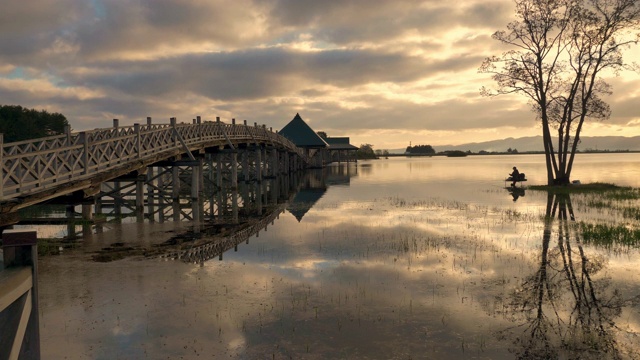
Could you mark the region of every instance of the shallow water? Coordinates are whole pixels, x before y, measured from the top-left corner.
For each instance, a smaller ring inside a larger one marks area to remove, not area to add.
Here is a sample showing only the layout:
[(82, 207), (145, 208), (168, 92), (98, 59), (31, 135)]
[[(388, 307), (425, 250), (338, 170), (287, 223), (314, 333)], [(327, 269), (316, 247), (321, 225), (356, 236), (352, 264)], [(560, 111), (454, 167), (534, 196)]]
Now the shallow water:
[[(544, 223), (548, 195), (526, 190), (515, 200), (503, 181), (514, 164), (527, 175), (530, 184), (541, 184), (545, 180), (543, 157), (538, 155), (458, 157), (398, 158), (358, 163), (357, 168), (329, 172), (318, 185), (306, 186), (288, 202), (275, 209), (280, 215), (264, 230), (219, 258), (197, 263), (135, 257), (107, 263), (90, 262), (86, 249), (65, 250), (62, 255), (40, 258), (40, 302), (42, 351), (45, 358), (92, 359), (225, 358), (248, 359), (502, 359), (539, 357), (548, 358), (640, 358), (640, 276), (637, 272), (640, 256), (638, 249), (622, 246), (601, 247), (584, 244), (563, 219)], [(573, 177), (584, 182), (601, 181), (640, 187), (640, 162), (634, 154), (579, 155)], [(188, 223), (116, 224), (86, 240), (87, 247), (100, 247), (116, 242), (133, 243), (158, 242), (190, 227)], [(609, 215), (575, 207), (575, 218), (596, 220)]]

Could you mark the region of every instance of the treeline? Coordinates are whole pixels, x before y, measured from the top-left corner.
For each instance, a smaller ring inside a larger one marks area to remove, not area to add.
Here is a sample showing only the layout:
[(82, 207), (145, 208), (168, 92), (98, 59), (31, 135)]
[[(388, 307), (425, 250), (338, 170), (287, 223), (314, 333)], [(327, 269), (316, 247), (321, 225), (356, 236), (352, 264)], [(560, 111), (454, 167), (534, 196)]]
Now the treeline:
[(5, 143), (44, 137), (64, 133), (65, 127), (69, 124), (65, 116), (59, 113), (50, 113), (45, 110), (37, 110), (24, 108), (18, 105), (0, 105), (0, 131), (3, 135), (3, 140)]
[(435, 154), (435, 151), (431, 145), (417, 145), (415, 146), (408, 146), (405, 153), (408, 154)]

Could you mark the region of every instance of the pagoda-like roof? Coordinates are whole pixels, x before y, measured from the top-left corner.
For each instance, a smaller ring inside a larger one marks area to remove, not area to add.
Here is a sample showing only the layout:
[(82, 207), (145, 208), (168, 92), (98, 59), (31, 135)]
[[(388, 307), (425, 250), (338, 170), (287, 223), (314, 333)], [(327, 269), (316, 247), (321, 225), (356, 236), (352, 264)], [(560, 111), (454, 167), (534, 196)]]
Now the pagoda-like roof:
[(329, 150), (353, 150), (355, 151), (359, 149), (359, 148), (355, 146), (350, 144), (350, 138), (348, 137), (328, 137), (323, 139), (329, 144)]
[(294, 118), (283, 128), (280, 130), (279, 134), (285, 137), (294, 143), (297, 147), (316, 148), (325, 148), (329, 146), (301, 117), (297, 113)]

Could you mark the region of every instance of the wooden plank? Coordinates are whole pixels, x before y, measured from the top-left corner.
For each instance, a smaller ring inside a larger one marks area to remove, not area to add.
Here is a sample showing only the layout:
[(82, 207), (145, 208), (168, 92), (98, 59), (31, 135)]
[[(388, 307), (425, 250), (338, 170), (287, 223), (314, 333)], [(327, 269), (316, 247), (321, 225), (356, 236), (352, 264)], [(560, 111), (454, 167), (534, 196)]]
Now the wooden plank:
[(28, 324), (32, 309), (32, 292), (29, 290), (27, 293), (27, 298), (24, 305), (19, 324), (15, 336), (13, 345), (11, 351), (9, 355), (9, 360), (18, 360), (19, 358), (21, 348), (23, 343), (26, 330)]
[(32, 279), (32, 271), (31, 267), (21, 267), (19, 268), (8, 268), (0, 272), (0, 311), (4, 311), (6, 308), (31, 289), (33, 284)]

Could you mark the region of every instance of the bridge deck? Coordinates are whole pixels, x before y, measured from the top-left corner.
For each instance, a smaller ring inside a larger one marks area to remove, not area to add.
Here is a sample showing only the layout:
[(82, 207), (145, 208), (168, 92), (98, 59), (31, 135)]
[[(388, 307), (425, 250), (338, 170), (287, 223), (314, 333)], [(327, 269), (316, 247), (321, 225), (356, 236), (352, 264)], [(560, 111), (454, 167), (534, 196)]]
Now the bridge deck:
[(76, 133), (71, 133), (25, 141), (3, 144), (0, 159), (2, 166), (2, 181), (0, 181), (0, 213), (7, 213), (46, 200), (77, 191), (91, 192), (93, 188), (99, 187), (100, 183), (145, 167), (159, 161), (168, 159), (182, 154), (214, 147), (237, 148), (239, 144), (248, 145), (272, 146), (299, 156), (303, 162), (308, 162), (304, 152), (286, 138), (263, 127), (238, 124), (226, 124), (219, 121), (189, 124), (177, 124), (173, 118), (171, 124), (151, 124), (150, 120), (144, 125), (98, 129)]

